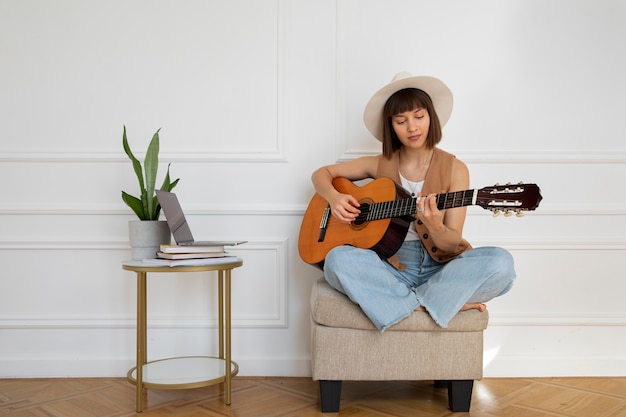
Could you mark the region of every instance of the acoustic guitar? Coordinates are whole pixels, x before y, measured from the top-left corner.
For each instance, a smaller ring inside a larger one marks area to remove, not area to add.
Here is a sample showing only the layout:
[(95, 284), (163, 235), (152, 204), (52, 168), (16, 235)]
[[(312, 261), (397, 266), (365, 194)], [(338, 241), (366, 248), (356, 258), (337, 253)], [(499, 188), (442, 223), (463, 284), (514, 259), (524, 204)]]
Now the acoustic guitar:
[[(400, 248), (417, 211), (418, 197), (412, 197), (409, 192), (388, 178), (377, 179), (363, 186), (359, 186), (344, 178), (338, 177), (333, 180), (334, 187), (340, 192), (354, 196), (360, 203), (360, 215), (350, 224), (342, 223), (332, 216), (328, 202), (316, 193), (312, 198), (303, 217), (299, 237), (298, 247), (301, 258), (306, 262), (321, 268), (327, 253), (336, 246), (347, 245), (373, 250), (383, 257), (390, 257)], [(542, 198), (540, 188), (535, 184), (515, 184), (497, 185), (476, 189), (450, 192), (437, 195), (437, 208), (441, 210), (473, 205), (477, 205), (493, 212), (495, 217), (503, 212), (506, 217), (513, 215), (522, 216), (524, 211), (536, 210)]]

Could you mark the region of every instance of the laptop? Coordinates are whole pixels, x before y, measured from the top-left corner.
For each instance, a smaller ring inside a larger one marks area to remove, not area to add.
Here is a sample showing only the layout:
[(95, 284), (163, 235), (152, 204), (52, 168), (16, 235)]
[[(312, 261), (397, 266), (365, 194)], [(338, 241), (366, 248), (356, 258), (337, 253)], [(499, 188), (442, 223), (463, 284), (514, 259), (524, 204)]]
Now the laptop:
[(176, 194), (159, 190), (156, 190), (157, 197), (167, 221), (170, 230), (177, 244), (183, 246), (235, 246), (248, 241), (195, 241)]

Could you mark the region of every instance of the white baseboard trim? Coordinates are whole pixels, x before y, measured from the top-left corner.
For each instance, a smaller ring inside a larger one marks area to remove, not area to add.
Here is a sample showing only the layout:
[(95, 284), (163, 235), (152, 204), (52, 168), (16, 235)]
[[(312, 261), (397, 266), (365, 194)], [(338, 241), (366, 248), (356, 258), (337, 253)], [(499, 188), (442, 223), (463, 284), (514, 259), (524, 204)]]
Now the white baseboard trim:
[(483, 378), (498, 377), (528, 378), (547, 377), (623, 377), (626, 373), (626, 356), (585, 357), (565, 357), (545, 356), (541, 357), (525, 356), (515, 357), (497, 357), (488, 363), (485, 359)]
[(49, 359), (45, 360), (31, 359), (5, 359), (0, 361), (0, 378), (80, 378), (103, 377), (126, 377), (128, 370), (135, 366), (134, 360), (116, 359), (105, 359), (99, 360), (91, 359), (87, 360), (67, 359)]
[[(2, 359), (0, 363), (0, 379), (13, 378), (87, 378), (108, 377), (113, 378), (126, 377), (128, 371), (136, 365), (133, 359), (74, 360), (70, 359), (51, 359), (47, 360), (29, 359)], [(311, 375), (310, 358), (279, 359), (267, 358), (241, 359), (232, 358), (239, 365), (239, 376), (306, 377)]]
[[(626, 356), (602, 357), (570, 357), (556, 358), (552, 356), (540, 357), (521, 356), (517, 357), (497, 357), (490, 361), (485, 360), (483, 378), (505, 377), (518, 378), (557, 377), (623, 377), (626, 373)], [(120, 359), (86, 360), (59, 359), (43, 360), (29, 359), (9, 360), (0, 360), (0, 378), (80, 378), (103, 377), (126, 377), (128, 370), (134, 367), (134, 360)], [(232, 358), (239, 366), (239, 376), (287, 377), (311, 377), (310, 358), (277, 359), (271, 358), (249, 358), (245, 359)]]

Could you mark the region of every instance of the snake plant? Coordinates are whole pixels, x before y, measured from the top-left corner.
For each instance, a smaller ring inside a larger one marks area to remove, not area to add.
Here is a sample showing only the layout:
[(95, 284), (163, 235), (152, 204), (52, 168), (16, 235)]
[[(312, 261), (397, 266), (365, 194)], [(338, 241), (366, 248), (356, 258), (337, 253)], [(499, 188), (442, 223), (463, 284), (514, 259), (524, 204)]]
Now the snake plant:
[[(122, 191), (122, 200), (130, 207), (140, 220), (158, 220), (159, 218), (161, 207), (155, 192), (155, 187), (158, 168), (159, 140), (159, 133), (160, 129), (154, 134), (146, 152), (144, 163), (145, 173), (145, 178), (141, 163), (133, 154), (128, 144), (125, 125), (123, 133), (123, 146), (124, 150), (132, 162), (133, 167), (138, 179), (141, 194), (139, 198)], [(166, 191), (170, 191), (178, 184), (179, 178), (171, 183), (169, 169), (171, 164), (168, 164), (166, 176), (160, 190)]]

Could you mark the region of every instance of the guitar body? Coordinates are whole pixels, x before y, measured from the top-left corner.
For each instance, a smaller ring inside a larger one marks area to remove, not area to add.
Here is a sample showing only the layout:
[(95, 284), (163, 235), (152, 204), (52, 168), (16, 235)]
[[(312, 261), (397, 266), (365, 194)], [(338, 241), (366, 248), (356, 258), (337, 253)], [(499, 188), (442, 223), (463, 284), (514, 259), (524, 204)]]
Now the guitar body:
[[(341, 223), (328, 212), (328, 202), (316, 193), (309, 204), (301, 225), (298, 248), (300, 256), (305, 262), (322, 268), (327, 253), (336, 246), (349, 245), (365, 249), (372, 249), (383, 257), (390, 257), (399, 249), (403, 242), (412, 218), (408, 216), (378, 219), (373, 221), (355, 222), (351, 224)], [(389, 178), (383, 178), (377, 179), (361, 187), (357, 186), (347, 179), (339, 177), (333, 180), (333, 186), (340, 192), (354, 196), (360, 203), (362, 212), (367, 211), (369, 206), (373, 203), (387, 202), (409, 197), (408, 193)], [(320, 229), (325, 215), (328, 215), (325, 230)]]

